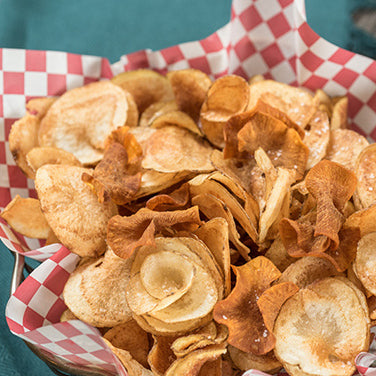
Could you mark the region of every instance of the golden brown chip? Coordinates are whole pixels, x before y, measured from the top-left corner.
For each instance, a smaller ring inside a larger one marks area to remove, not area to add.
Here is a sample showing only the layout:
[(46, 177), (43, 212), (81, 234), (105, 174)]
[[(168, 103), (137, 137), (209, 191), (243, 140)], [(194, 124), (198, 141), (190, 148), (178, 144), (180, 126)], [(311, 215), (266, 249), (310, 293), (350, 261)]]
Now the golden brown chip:
[(104, 336), (111, 344), (117, 348), (125, 350), (129, 352), (135, 360), (145, 367), (148, 367), (147, 357), (149, 352), (149, 341), (148, 336), (146, 332), (140, 328), (134, 320), (130, 320), (125, 323), (115, 326), (107, 331)]
[(359, 352), (367, 351), (369, 344), (369, 319), (363, 307), (366, 300), (363, 296), (364, 304), (360, 302), (360, 296), (354, 291), (355, 287), (351, 287), (343, 281), (337, 278), (327, 278), (315, 282), (300, 291), (292, 297), (283, 305), (275, 323), (274, 332), (276, 339), (275, 354), (290, 375), (310, 375), (314, 374), (339, 376), (352, 375), (356, 368), (354, 361)]
[(130, 273), (131, 261), (118, 258), (109, 248), (104, 256), (99, 259), (87, 262), (80, 266), (79, 265), (70, 276), (64, 288), (63, 294), (65, 303), (75, 316), (81, 320), (91, 325), (99, 327), (111, 327), (131, 320), (131, 311), (127, 303), (125, 290), (128, 284)]
[(338, 129), (330, 131), (330, 140), (327, 151), (326, 159), (336, 162), (342, 165), (350, 170), (355, 172), (357, 159), (362, 150), (366, 148), (369, 144), (365, 137), (362, 136), (356, 132), (346, 129)]
[(137, 105), (139, 113), (142, 114), (147, 107), (156, 102), (161, 101), (169, 101), (174, 99), (174, 95), (170, 84), (167, 78), (156, 72), (148, 69), (140, 69), (137, 70), (121, 73), (112, 78), (111, 80), (114, 84), (131, 93)]
[(63, 322), (71, 320), (77, 320), (77, 317), (68, 309), (66, 309), (62, 314), (60, 318), (60, 322)]
[(26, 109), (29, 114), (37, 116), (39, 119), (43, 118), (48, 110), (51, 106), (56, 100), (58, 98), (50, 97), (44, 97), (40, 98), (34, 98), (28, 101), (26, 105)]
[(260, 82), (264, 80), (264, 78), (261, 74), (257, 74), (255, 75), (250, 77), (248, 81), (249, 85), (251, 85), (257, 82)]
[(355, 212), (349, 216), (344, 224), (344, 228), (358, 228), (360, 231), (360, 236), (362, 237), (372, 232), (376, 232), (376, 204), (374, 204), (369, 207)]
[(169, 112), (178, 110), (178, 108), (175, 100), (171, 100), (173, 101), (161, 102), (156, 102), (150, 105), (142, 114), (140, 118), (139, 125), (139, 127), (147, 127), (151, 125), (155, 119)]
[[(273, 334), (267, 329), (262, 315), (257, 304), (260, 295), (270, 287), (271, 283), (279, 277), (280, 273), (276, 267), (265, 257), (260, 256), (239, 267), (233, 267), (237, 279), (235, 287), (227, 298), (217, 303), (214, 309), (213, 314), (215, 321), (228, 327), (229, 331), (228, 343), (241, 350), (247, 352), (251, 352), (257, 355), (265, 354), (273, 348), (275, 341)], [(246, 337), (243, 333), (247, 333)]]
[(64, 150), (52, 147), (35, 147), (26, 154), (26, 160), (29, 166), (34, 173), (34, 179), (37, 169), (46, 164), (58, 164), (76, 166), (82, 166), (79, 160), (72, 154)]
[(38, 136), (40, 146), (47, 146), (56, 147), (67, 151), (73, 154), (82, 163), (87, 165), (96, 163), (102, 158), (103, 154), (105, 138), (116, 128), (124, 125), (127, 119), (128, 105), (126, 97), (123, 91), (108, 81), (97, 82), (81, 87), (73, 89), (67, 92), (54, 102), (41, 122)]
[(206, 74), (199, 70), (190, 68), (176, 71), (172, 71), (167, 74), (167, 77), (172, 87), (177, 105), (180, 110), (186, 113), (196, 122), (198, 121), (201, 107), (204, 101), (208, 90), (212, 83), (211, 79)]
[(286, 250), (280, 237), (277, 237), (273, 242), (270, 247), (266, 252), (264, 256), (271, 260), (276, 267), (282, 272), (290, 265), (296, 261), (296, 259), (290, 256), (289, 255)]
[(92, 191), (81, 179), (83, 173), (90, 173), (90, 170), (81, 167), (60, 165), (44, 165), (37, 170), (35, 184), (42, 210), (47, 220), (49, 225), (58, 238), (69, 250), (81, 256), (97, 256), (103, 253), (106, 248), (106, 228), (108, 220), (117, 213), (117, 208), (111, 201), (106, 203), (100, 204), (96, 196)]
[(359, 155), (357, 160), (356, 175), (358, 180), (357, 191), (357, 195), (363, 207), (366, 208), (370, 206), (376, 202), (376, 176), (375, 172), (376, 164), (376, 144), (371, 144), (362, 151)]
[(192, 208), (185, 210), (169, 212), (156, 212), (145, 208), (140, 210), (135, 214), (129, 217), (124, 217), (116, 216), (110, 219), (108, 223), (108, 228), (107, 241), (110, 246), (119, 257), (129, 258), (137, 247), (144, 245), (155, 245), (155, 233), (166, 227), (170, 227), (181, 224), (192, 224), (197, 226), (201, 223), (197, 206)]
[(40, 203), (38, 199), (28, 198), (21, 198), (18, 194), (6, 207), (1, 213), (0, 217), (4, 219), (9, 225), (13, 229), (22, 235), (32, 238), (46, 239), (50, 233), (51, 229), (41, 209)]
[(330, 126), (331, 130), (342, 129), (346, 129), (348, 124), (348, 112), (347, 114), (348, 108), (348, 98), (347, 96), (339, 98), (336, 102), (333, 107), (331, 120), (330, 122)]
[(27, 114), (13, 124), (9, 136), (9, 148), (16, 163), (25, 174), (27, 177), (34, 178), (34, 172), (29, 166), (26, 160), (26, 156), (29, 151), (34, 148), (38, 146), (38, 133), (40, 124), (40, 120), (37, 116), (33, 115)]
[(175, 355), (171, 348), (172, 343), (174, 342), (177, 337), (175, 336), (171, 337), (167, 336), (157, 336), (153, 335), (154, 343), (152, 348), (149, 353), (148, 358), (148, 362), (153, 373), (158, 376), (164, 376), (167, 370), (176, 359)]
[(126, 123), (129, 127), (136, 127), (138, 124), (139, 114), (138, 110), (137, 105), (132, 95), (132, 94), (125, 90), (124, 91), (128, 106), (127, 118)]
[(315, 92), (314, 101), (319, 104), (318, 105), (319, 109), (326, 112), (329, 117), (331, 117), (333, 107), (331, 98), (322, 90), (318, 88)]
[(151, 210), (159, 211), (163, 211), (183, 209), (186, 207), (189, 201), (189, 186), (185, 183), (175, 190), (169, 194), (163, 194), (157, 195), (149, 199), (146, 203), (146, 207)]
[(197, 125), (190, 116), (185, 113), (181, 111), (170, 111), (156, 118), (150, 125), (151, 127), (156, 128), (161, 128), (165, 126), (175, 126), (183, 128), (188, 130), (195, 134), (201, 136), (202, 134), (200, 130)]

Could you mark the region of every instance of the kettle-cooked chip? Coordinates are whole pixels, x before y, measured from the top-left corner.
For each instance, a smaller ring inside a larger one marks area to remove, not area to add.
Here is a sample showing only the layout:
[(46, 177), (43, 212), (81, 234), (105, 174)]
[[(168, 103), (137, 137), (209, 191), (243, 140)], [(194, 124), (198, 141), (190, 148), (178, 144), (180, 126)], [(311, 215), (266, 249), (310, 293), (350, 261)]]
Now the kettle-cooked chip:
[(103, 253), (106, 248), (106, 229), (108, 220), (117, 213), (117, 206), (110, 201), (102, 204), (98, 202), (96, 195), (91, 190), (81, 179), (82, 173), (90, 173), (90, 170), (81, 167), (60, 165), (44, 165), (37, 170), (35, 184), (42, 210), (52, 230), (65, 246), (71, 251), (81, 256), (97, 256)]
[(375, 174), (376, 166), (376, 144), (372, 144), (363, 149), (363, 150), (359, 155), (356, 164), (356, 176), (358, 180), (357, 190), (356, 192), (359, 199), (364, 208), (371, 206), (372, 204), (376, 202), (376, 172)]
[(147, 107), (156, 102), (161, 101), (169, 101), (174, 99), (174, 95), (170, 84), (166, 77), (156, 72), (149, 69), (139, 69), (132, 71), (124, 72), (117, 75), (111, 79), (114, 84), (120, 86), (122, 89), (131, 93), (137, 105), (139, 113), (142, 114)]
[(40, 146), (50, 146), (60, 148), (69, 152), (76, 156), (81, 163), (88, 165), (98, 162), (103, 157), (104, 143), (105, 138), (116, 128), (124, 125), (127, 119), (128, 103), (125, 94), (120, 88), (108, 81), (100, 81), (68, 91), (53, 103), (42, 120), (40, 125), (38, 138)]
[(365, 209), (359, 210), (350, 215), (346, 220), (344, 224), (344, 228), (358, 228), (360, 232), (360, 236), (362, 237), (372, 232), (376, 232), (376, 204), (372, 204), (371, 206)]
[(151, 210), (160, 211), (165, 211), (183, 209), (188, 205), (189, 201), (189, 187), (187, 183), (185, 183), (169, 194), (161, 194), (151, 197), (146, 203), (146, 207)]
[(151, 125), (155, 119), (169, 112), (178, 110), (178, 108), (175, 100), (171, 100), (173, 101), (161, 102), (156, 102), (150, 105), (142, 114), (140, 118), (139, 125), (139, 127), (147, 127)]
[(331, 118), (330, 125), (331, 130), (342, 129), (346, 129), (348, 124), (347, 116), (348, 106), (348, 97), (344, 96), (346, 97), (340, 97), (333, 106), (332, 114)]
[(54, 102), (55, 102), (57, 98), (53, 97), (43, 97), (39, 98), (34, 98), (28, 101), (26, 105), (26, 109), (29, 114), (37, 116), (39, 119), (43, 118), (48, 110)]
[(159, 336), (153, 335), (154, 343), (152, 348), (149, 353), (148, 358), (148, 362), (153, 373), (158, 376), (164, 376), (167, 370), (176, 359), (175, 355), (171, 348), (172, 343), (174, 342), (177, 337), (175, 336)]

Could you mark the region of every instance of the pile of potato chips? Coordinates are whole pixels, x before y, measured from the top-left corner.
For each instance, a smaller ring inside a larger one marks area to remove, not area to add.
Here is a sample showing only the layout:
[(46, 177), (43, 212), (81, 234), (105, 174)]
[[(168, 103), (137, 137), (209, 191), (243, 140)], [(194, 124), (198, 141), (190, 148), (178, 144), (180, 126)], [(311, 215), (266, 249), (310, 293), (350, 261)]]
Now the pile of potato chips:
[(10, 149), (18, 165), (28, 177), (34, 179), (39, 199), (15, 197), (1, 215), (13, 229), (28, 237), (46, 239), (46, 243), (60, 242), (82, 258), (63, 290), (67, 309), (60, 320), (79, 319), (100, 329), (104, 339), (123, 363), (130, 376), (149, 375), (233, 376), (251, 368), (273, 373), (284, 367), (290, 375), (352, 375), (355, 370), (355, 356), (369, 347), (371, 321), (376, 318), (376, 147), (359, 134), (347, 128), (347, 97), (330, 98), (321, 89), (314, 93), (256, 76), (247, 81), (233, 74), (213, 81), (200, 70), (188, 69), (169, 72), (166, 77), (148, 69), (123, 73), (113, 78), (68, 91), (59, 98), (39, 98), (28, 101), (26, 116), (14, 123), (9, 136)]

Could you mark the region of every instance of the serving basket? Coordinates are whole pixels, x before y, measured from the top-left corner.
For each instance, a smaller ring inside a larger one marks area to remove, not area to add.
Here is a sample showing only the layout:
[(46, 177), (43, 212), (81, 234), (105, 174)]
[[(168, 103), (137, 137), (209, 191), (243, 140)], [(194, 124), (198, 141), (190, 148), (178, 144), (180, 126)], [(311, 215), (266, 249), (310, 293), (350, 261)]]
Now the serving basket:
[[(302, 86), (312, 90), (321, 89), (333, 96), (347, 95), (349, 99), (349, 123), (351, 128), (372, 140), (376, 138), (376, 62), (369, 58), (341, 49), (325, 40), (315, 33), (306, 22), (304, 0), (234, 0), (232, 6), (231, 21), (215, 33), (200, 41), (186, 43), (158, 51), (144, 50), (122, 56), (119, 61), (112, 65), (104, 58), (62, 52), (0, 49), (0, 73), (3, 78), (3, 87), (0, 86), (0, 125), (4, 130), (0, 135), (0, 207), (5, 207), (16, 194), (26, 197), (36, 197), (33, 182), (25, 177), (15, 164), (8, 149), (8, 135), (12, 123), (24, 115), (25, 102), (34, 97), (61, 95), (67, 90), (90, 82), (109, 78), (124, 71), (142, 68), (150, 68), (162, 73), (172, 70), (190, 68), (200, 69), (214, 78), (229, 74), (236, 74), (248, 78), (256, 74), (292, 85)], [(78, 257), (70, 253), (64, 246), (57, 244), (42, 247), (42, 243), (14, 234), (5, 224), (0, 222), (0, 238), (9, 250), (14, 253), (15, 259), (10, 298), (6, 310), (6, 318), (10, 331), (24, 340), (33, 352), (45, 362), (56, 374), (87, 375), (126, 375), (126, 371), (102, 340), (98, 330), (77, 320), (60, 323), (59, 319), (65, 308), (62, 293), (65, 282), (77, 264)], [(376, 375), (376, 370), (370, 367), (376, 357), (368, 352), (357, 356), (358, 372), (363, 375)], [(25, 256), (43, 262), (33, 272), (25, 261)], [(247, 371), (245, 375), (261, 375), (260, 371)], [(31, 274), (23, 281), (24, 271)]]

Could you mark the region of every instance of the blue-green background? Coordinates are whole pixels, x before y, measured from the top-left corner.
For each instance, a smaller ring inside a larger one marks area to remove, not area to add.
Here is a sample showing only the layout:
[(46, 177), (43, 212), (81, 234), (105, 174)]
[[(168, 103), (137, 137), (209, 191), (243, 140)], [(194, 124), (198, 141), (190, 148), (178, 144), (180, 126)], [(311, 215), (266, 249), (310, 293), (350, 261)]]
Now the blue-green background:
[[(0, 47), (59, 50), (77, 53), (104, 56), (114, 63), (121, 55), (145, 48), (159, 49), (187, 41), (202, 39), (229, 21), (231, 0), (68, 0), (61, 1), (51, 0), (0, 0)], [(20, 339), (10, 334), (4, 319), (5, 304), (7, 300), (13, 259), (1, 243), (0, 270), (0, 376), (44, 376), (53, 374), (46, 365), (33, 355)], [(306, 0), (306, 6), (309, 23), (320, 35), (342, 47), (357, 46), (351, 38), (352, 30), (350, 16), (351, 0)]]

